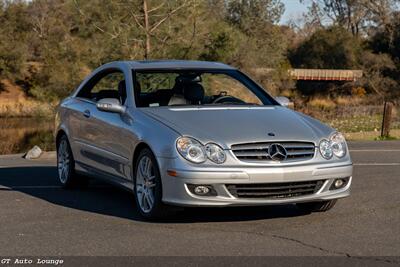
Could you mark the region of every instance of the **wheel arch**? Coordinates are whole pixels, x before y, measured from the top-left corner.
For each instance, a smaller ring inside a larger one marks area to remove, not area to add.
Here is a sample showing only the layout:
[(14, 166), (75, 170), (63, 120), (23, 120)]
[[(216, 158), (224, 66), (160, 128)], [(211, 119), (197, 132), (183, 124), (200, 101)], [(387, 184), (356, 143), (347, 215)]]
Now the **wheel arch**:
[(137, 144), (134, 150), (132, 161), (132, 176), (133, 180), (136, 174), (136, 162), (139, 156), (141, 151), (146, 148), (150, 150), (154, 157), (156, 161), (157, 167), (160, 173), (160, 177), (162, 184), (162, 188), (164, 182), (162, 177), (164, 176), (161, 173), (161, 166), (158, 158), (156, 155), (156, 154), (149, 144), (143, 141), (142, 141), (138, 144)]
[(66, 131), (63, 130), (65, 129), (59, 129), (57, 132), (55, 140), (56, 144), (56, 148), (57, 146), (58, 145), (60, 140), (63, 135), (65, 135), (68, 139), (68, 136), (66, 132)]
[(136, 145), (134, 151), (132, 161), (133, 167), (133, 171), (135, 171), (135, 168), (136, 162), (138, 158), (141, 151), (146, 148), (150, 150), (156, 159), (158, 167), (160, 170), (160, 166), (156, 155), (154, 152), (154, 151), (149, 144), (143, 141), (142, 141)]

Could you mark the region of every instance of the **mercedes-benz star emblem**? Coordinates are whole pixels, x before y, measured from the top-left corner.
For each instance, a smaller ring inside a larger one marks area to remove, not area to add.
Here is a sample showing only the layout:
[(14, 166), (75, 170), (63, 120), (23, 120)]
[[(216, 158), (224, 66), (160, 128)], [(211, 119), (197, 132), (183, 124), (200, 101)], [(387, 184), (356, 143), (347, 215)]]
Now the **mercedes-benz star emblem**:
[(272, 160), (277, 161), (284, 161), (287, 157), (287, 152), (285, 148), (280, 144), (279, 144), (273, 143), (275, 144), (271, 144), (268, 149), (268, 153)]

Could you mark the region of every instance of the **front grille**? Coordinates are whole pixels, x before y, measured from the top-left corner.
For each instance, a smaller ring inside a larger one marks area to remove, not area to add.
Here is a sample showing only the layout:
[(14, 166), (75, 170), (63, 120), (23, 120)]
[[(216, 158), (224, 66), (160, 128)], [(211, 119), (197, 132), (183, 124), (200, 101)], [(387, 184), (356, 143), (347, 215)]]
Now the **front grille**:
[(226, 184), (226, 187), (230, 193), (236, 198), (263, 199), (284, 199), (308, 195), (316, 193), (321, 188), (324, 183), (324, 180), (318, 180), (314, 181), (291, 182), (281, 183), (269, 183), (247, 184)]
[(260, 143), (254, 143), (236, 144), (231, 147), (232, 151), (237, 158), (242, 161), (247, 162), (264, 162), (273, 161), (268, 151), (271, 144), (277, 144), (281, 145), (286, 149), (287, 155), (286, 159), (283, 160), (284, 162), (299, 161), (311, 159), (314, 157), (315, 147), (313, 143), (309, 142), (264, 142)]

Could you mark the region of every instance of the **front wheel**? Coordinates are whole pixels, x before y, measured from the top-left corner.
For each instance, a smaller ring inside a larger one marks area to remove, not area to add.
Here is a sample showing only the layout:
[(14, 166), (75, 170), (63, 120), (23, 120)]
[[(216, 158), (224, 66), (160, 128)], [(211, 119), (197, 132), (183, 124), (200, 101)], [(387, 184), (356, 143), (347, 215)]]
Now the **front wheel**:
[(140, 153), (135, 164), (135, 180), (134, 195), (137, 208), (140, 213), (144, 218), (153, 219), (165, 216), (169, 212), (170, 208), (162, 203), (162, 187), (161, 178), (157, 162), (153, 154), (149, 149), (145, 148)]
[(297, 203), (296, 206), (301, 210), (307, 212), (324, 212), (329, 210), (333, 208), (337, 201), (338, 200), (330, 200), (328, 201), (315, 202)]

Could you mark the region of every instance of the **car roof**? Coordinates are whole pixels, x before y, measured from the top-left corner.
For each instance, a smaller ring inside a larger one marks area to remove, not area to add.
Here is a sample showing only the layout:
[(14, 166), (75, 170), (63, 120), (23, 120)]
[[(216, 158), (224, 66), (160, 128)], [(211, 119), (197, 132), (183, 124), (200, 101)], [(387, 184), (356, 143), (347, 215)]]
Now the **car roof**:
[(147, 70), (154, 69), (215, 69), (234, 70), (235, 68), (231, 66), (218, 62), (203, 61), (185, 60), (147, 60), (143, 61), (123, 61), (120, 63), (125, 63), (133, 69), (144, 70), (149, 69)]

